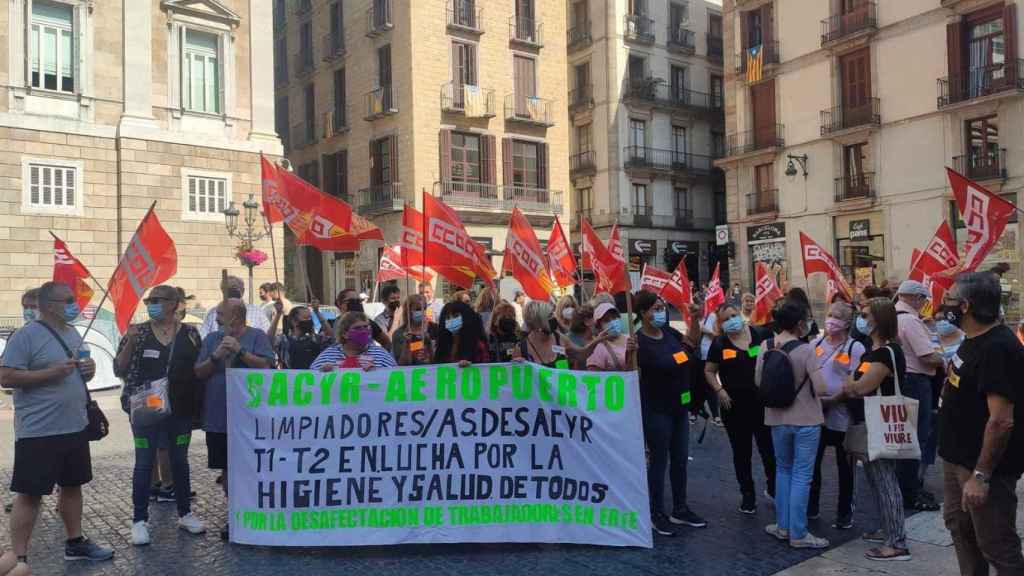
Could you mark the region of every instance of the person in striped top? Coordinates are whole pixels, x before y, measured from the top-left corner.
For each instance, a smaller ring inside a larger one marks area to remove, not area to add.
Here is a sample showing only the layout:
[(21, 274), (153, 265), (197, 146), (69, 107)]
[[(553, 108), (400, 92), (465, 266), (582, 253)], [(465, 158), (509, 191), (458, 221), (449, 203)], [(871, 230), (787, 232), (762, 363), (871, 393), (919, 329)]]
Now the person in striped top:
[(397, 362), (389, 351), (374, 342), (372, 336), (372, 330), (369, 318), (362, 312), (347, 312), (335, 324), (335, 334), (337, 343), (321, 352), (311, 365), (310, 369), (326, 372), (339, 368), (362, 368), (367, 371), (380, 367), (386, 368), (397, 366)]

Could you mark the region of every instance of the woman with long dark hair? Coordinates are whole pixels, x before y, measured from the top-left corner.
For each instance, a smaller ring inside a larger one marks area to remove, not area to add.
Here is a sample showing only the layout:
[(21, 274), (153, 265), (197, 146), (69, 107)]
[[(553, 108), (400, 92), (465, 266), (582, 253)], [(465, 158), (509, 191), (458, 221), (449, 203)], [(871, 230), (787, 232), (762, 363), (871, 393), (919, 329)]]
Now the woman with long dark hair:
[(434, 359), (434, 363), (456, 363), (463, 364), (488, 362), (490, 357), (481, 318), (468, 303), (456, 300), (448, 303), (442, 308), (440, 327)]

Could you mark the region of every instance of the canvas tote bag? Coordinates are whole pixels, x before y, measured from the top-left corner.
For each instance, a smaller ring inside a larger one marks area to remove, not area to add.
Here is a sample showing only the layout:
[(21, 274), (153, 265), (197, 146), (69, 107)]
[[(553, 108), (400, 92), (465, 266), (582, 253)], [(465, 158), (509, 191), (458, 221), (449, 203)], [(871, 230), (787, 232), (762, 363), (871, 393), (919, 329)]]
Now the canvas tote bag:
[(917, 431), (919, 401), (902, 396), (899, 377), (894, 353), (891, 347), (885, 346), (892, 360), (896, 393), (892, 396), (882, 396), (880, 385), (875, 395), (865, 397), (865, 422), (867, 430), (867, 443), (868, 461), (874, 461), (880, 459), (910, 460), (919, 459), (921, 454)]

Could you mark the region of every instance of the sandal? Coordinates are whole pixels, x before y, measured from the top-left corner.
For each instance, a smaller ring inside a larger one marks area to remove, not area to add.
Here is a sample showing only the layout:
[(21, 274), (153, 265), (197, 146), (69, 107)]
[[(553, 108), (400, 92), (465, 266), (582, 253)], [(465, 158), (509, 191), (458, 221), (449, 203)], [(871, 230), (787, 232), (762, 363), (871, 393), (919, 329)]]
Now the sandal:
[(886, 538), (886, 534), (882, 529), (871, 532), (867, 532), (862, 535), (862, 540), (866, 542), (875, 543), (884, 543)]
[(913, 558), (908, 549), (880, 547), (878, 548), (873, 548), (865, 552), (865, 557), (870, 560), (881, 561), (908, 561)]

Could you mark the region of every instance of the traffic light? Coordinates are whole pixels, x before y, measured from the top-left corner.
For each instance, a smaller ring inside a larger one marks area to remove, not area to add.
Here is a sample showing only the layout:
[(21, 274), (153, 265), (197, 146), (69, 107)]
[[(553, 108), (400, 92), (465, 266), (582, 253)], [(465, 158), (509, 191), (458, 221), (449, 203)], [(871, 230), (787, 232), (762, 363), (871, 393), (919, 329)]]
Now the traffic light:
[(726, 254), (730, 259), (734, 259), (736, 256), (736, 249), (735, 242), (731, 241), (726, 244)]

